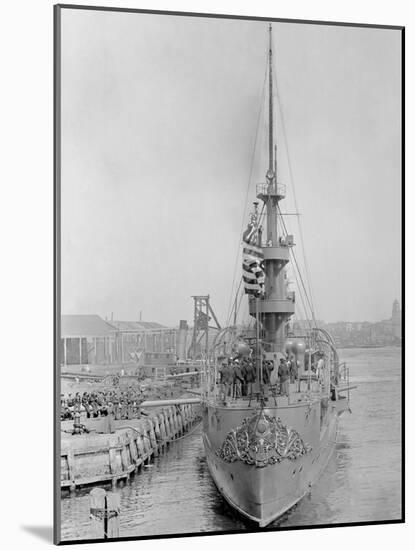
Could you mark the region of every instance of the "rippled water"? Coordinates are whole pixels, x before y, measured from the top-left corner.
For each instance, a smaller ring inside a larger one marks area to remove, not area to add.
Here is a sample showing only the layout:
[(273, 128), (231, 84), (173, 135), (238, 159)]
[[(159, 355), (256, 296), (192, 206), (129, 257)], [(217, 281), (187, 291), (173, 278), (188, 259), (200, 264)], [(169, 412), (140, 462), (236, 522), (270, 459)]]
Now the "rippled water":
[[(401, 350), (396, 348), (342, 350), (340, 356), (349, 364), (351, 381), (359, 386), (351, 393), (351, 414), (345, 413), (341, 419), (337, 445), (327, 469), (312, 491), (296, 507), (273, 523), (270, 528), (278, 526), (302, 526), (319, 524), (400, 519), (401, 515)], [(157, 458), (148, 468), (144, 468), (123, 487), (117, 489), (121, 496), (120, 536), (142, 536), (196, 532), (252, 529), (252, 525), (239, 517), (219, 495), (210, 477), (204, 456), (200, 427), (188, 437), (174, 443), (165, 455)], [(89, 490), (62, 498), (62, 540), (91, 538), (89, 515)]]

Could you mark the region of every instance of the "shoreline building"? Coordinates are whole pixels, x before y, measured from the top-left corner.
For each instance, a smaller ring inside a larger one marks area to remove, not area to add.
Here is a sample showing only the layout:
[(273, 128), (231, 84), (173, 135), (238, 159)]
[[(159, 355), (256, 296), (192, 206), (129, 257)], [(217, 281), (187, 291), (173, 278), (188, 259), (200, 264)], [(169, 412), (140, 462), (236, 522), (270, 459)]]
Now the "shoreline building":
[[(402, 338), (402, 315), (399, 301), (395, 299), (392, 306), (391, 318), (376, 322), (361, 321), (357, 322), (343, 321), (328, 323), (321, 321), (317, 321), (317, 325), (326, 329), (332, 336), (335, 342), (338, 347), (378, 347), (390, 345), (400, 345)], [(301, 330), (301, 328), (306, 328), (304, 321), (296, 320), (294, 326), (296, 330)]]
[(116, 329), (109, 323), (105, 321), (98, 315), (80, 314), (74, 315), (61, 315), (60, 362), (62, 366), (71, 365), (75, 365), (100, 364), (105, 365), (117, 363), (119, 359), (119, 352), (117, 334)]
[(120, 353), (120, 361), (122, 364), (135, 363), (139, 366), (156, 364), (163, 365), (173, 364), (176, 360), (176, 342), (178, 329), (174, 328), (170, 328), (155, 322), (133, 321), (115, 321), (110, 322), (117, 331)]

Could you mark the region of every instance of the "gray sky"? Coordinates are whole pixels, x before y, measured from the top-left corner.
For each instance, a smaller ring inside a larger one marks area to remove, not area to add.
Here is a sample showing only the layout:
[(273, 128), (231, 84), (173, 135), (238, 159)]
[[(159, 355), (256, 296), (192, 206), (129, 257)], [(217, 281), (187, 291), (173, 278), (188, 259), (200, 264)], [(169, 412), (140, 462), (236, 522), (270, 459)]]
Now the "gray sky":
[[(211, 294), (214, 309), (223, 324), (227, 315), (236, 258), (239, 249), (245, 202), (265, 72), (268, 24), (261, 22), (103, 12), (64, 9), (62, 15), (62, 313), (93, 313), (133, 321), (142, 309), (144, 319), (172, 325), (192, 317), (192, 294)], [(285, 143), (280, 110), (276, 108), (279, 180), (287, 185), (287, 197), (281, 204), (282, 211), (295, 212), (286, 152), (288, 148), (301, 218), (317, 317), (326, 320), (377, 320), (389, 317), (394, 297), (400, 299), (401, 286), (400, 39), (399, 31), (273, 23), (274, 47), (278, 85), (287, 139)], [(255, 200), (255, 184), (263, 181), (266, 168), (266, 116), (262, 112), (248, 202)], [(287, 220), (299, 246), (300, 240), (294, 217)], [(236, 276), (240, 276), (239, 258)]]

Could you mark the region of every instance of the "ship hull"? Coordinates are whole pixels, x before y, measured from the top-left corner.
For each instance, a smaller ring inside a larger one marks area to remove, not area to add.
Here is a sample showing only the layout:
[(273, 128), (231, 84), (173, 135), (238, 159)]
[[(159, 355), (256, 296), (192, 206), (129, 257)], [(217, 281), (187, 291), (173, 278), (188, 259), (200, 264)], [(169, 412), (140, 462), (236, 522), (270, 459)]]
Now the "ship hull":
[(220, 455), (221, 444), (229, 431), (238, 427), (246, 416), (256, 414), (252, 411), (229, 409), (207, 405), (204, 412), (204, 430), (203, 439), (208, 467), (215, 484), (222, 496), (235, 510), (261, 527), (265, 527), (286, 512), (302, 499), (321, 475), (331, 456), (336, 442), (338, 422), (338, 414), (335, 406), (330, 404), (322, 420), (320, 402), (316, 401), (312, 406), (300, 406), (274, 409), (270, 408), (264, 409), (268, 416), (281, 419), (282, 424), (296, 430), (310, 447), (310, 451), (294, 459), (286, 458), (277, 463), (258, 467), (254, 464), (248, 464), (240, 460), (229, 462), (223, 460)]

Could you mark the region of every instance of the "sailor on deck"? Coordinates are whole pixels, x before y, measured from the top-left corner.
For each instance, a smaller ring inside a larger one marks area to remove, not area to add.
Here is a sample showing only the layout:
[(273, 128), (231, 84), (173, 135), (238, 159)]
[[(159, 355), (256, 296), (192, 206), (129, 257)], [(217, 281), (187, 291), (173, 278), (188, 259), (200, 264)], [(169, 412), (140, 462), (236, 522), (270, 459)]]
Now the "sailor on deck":
[(316, 368), (316, 375), (318, 380), (322, 380), (323, 376), (324, 364), (324, 355), (321, 353), (319, 353), (318, 357), (319, 357)]
[(234, 359), (233, 374), (233, 397), (238, 398), (236, 397), (241, 397), (242, 393), (241, 388), (242, 388), (243, 380), (242, 372), (240, 364), (238, 359)]
[(290, 375), (288, 366), (284, 358), (280, 358), (280, 364), (278, 370), (278, 374), (281, 386), (280, 387), (280, 394), (288, 396), (289, 394), (289, 377)]
[(232, 379), (233, 377), (232, 368), (227, 361), (223, 361), (220, 371), (220, 374), (223, 394), (223, 398), (226, 399), (226, 397), (230, 396), (232, 392)]
[(290, 366), (289, 364), (290, 372), (290, 379), (291, 383), (294, 383), (297, 378), (298, 374), (298, 369), (297, 360), (294, 354), (292, 354), (290, 358)]
[(250, 358), (247, 362), (245, 369), (245, 370), (246, 391), (248, 396), (251, 396), (253, 391), (253, 384), (255, 381), (256, 376), (256, 372), (253, 363), (251, 359)]
[(263, 383), (266, 385), (270, 383), (270, 375), (273, 367), (271, 362), (267, 360), (265, 360), (262, 365)]

